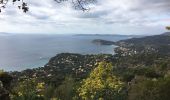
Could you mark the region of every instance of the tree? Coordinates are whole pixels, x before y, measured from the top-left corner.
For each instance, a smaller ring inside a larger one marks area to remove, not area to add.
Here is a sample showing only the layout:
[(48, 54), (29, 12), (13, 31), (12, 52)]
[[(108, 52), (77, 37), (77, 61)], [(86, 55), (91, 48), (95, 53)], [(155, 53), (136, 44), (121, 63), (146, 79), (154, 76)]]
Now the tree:
[(137, 83), (132, 85), (130, 91), (129, 89), (129, 93), (128, 100), (169, 100), (170, 86), (170, 77), (166, 77), (166, 78), (155, 79), (151, 79), (149, 80), (145, 78), (146, 79), (138, 80)]
[(12, 76), (5, 72), (0, 72), (0, 81), (2, 82), (3, 86), (5, 89), (9, 89), (12, 79), (13, 79)]
[(0, 100), (10, 100), (10, 95), (9, 97), (10, 91), (10, 85), (13, 78), (12, 79), (12, 75), (11, 77), (8, 73), (1, 71), (0, 72)]
[(169, 30), (170, 30), (170, 26), (167, 26), (166, 29)]
[[(26, 2), (23, 1), (25, 0), (12, 0), (13, 4), (18, 1), (19, 2), (21, 2), (21, 5), (18, 6), (19, 9), (23, 10), (24, 13), (25, 11), (25, 14), (28, 10), (29, 9)], [(7, 3), (8, 5), (9, 0), (0, 0), (0, 13), (2, 8), (6, 8)]]
[(24, 81), (20, 81), (17, 85), (17, 86), (13, 88), (13, 91), (12, 100), (43, 100), (44, 96), (45, 87), (45, 83), (43, 82), (39, 82), (35, 79), (25, 79)]
[[(83, 10), (84, 11), (89, 10), (89, 9), (88, 5), (97, 1), (95, 0), (53, 0), (58, 3), (66, 2), (70, 2), (71, 1), (71, 2), (75, 8), (76, 9)], [(13, 4), (15, 4), (17, 2), (21, 2), (21, 5), (18, 6), (19, 9), (24, 10), (22, 11), (26, 13), (29, 9), (29, 8), (27, 4), (24, 0), (12, 0)], [(6, 8), (7, 3), (8, 5), (9, 0), (0, 0), (0, 13), (2, 9), (5, 8)]]
[(72, 98), (73, 97), (74, 89), (74, 83), (75, 85), (74, 79), (70, 76), (66, 77), (65, 79), (60, 86), (57, 87), (53, 94), (54, 94), (55, 98), (57, 97), (58, 98), (62, 100), (68, 100)]
[(170, 30), (170, 26), (167, 26), (166, 29), (169, 30)]
[(93, 70), (90, 75), (87, 79), (83, 80), (82, 84), (78, 90), (79, 95), (82, 100), (123, 100), (125, 99), (124, 84), (124, 83), (119, 80), (120, 79), (115, 76), (114, 76), (113, 72), (113, 68), (111, 63), (101, 62), (98, 67)]

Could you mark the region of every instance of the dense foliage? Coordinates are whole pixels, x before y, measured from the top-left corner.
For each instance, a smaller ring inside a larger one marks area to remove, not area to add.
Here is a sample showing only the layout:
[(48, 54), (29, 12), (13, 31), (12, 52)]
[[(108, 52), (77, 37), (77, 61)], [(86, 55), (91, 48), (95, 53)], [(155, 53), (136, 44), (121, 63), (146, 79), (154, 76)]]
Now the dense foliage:
[(125, 97), (124, 88), (124, 83), (119, 80), (113, 73), (113, 67), (111, 63), (101, 62), (98, 67), (97, 67), (92, 71), (90, 75), (87, 79), (83, 80), (81, 87), (78, 89), (79, 95), (83, 100), (121, 100)]

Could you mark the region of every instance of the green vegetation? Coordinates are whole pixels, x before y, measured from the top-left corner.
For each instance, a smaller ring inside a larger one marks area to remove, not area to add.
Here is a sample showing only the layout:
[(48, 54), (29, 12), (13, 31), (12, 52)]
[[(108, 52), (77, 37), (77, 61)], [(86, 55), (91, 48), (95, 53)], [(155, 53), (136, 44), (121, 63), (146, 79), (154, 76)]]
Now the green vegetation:
[(83, 80), (81, 87), (78, 89), (79, 95), (82, 99), (83, 100), (121, 100), (125, 97), (124, 88), (124, 83), (119, 80), (115, 75), (114, 77), (113, 71), (113, 67), (111, 63), (101, 62), (98, 67), (97, 67), (92, 71), (90, 75), (87, 79)]
[[(123, 41), (119, 42), (122, 47), (118, 47), (116, 51), (116, 55), (108, 55), (104, 54), (96, 55), (86, 55), (63, 53), (58, 55), (50, 59), (50, 61), (43, 67), (33, 69), (29, 69), (19, 72), (13, 72), (7, 73), (0, 70), (0, 100), (64, 100), (169, 100), (170, 86), (170, 58), (169, 56), (170, 52), (166, 49), (170, 47), (168, 40), (169, 36), (166, 32), (166, 39), (161, 36), (157, 36), (153, 38), (149, 42), (149, 39), (143, 38), (145, 44), (149, 44), (147, 48), (141, 50), (136, 48), (143, 48), (144, 45), (135, 46), (141, 42), (134, 42), (133, 47), (131, 42), (127, 42)], [(157, 38), (161, 38), (161, 41), (165, 41), (158, 44), (158, 42), (155, 42), (157, 46), (152, 45), (155, 49), (148, 47), (153, 43), (159, 39)], [(166, 46), (160, 46), (159, 44), (164, 45)], [(137, 41), (136, 39), (132, 39), (132, 40)], [(159, 49), (155, 48), (159, 47)], [(125, 46), (123, 45), (128, 44)]]
[[(1, 82), (0, 89), (0, 98), (10, 98), (13, 100), (75, 100), (152, 100), (162, 100), (159, 98), (164, 98), (163, 100), (168, 100), (169, 95), (170, 73), (170, 59), (166, 57), (167, 58), (155, 57), (151, 57), (145, 55), (131, 56), (117, 56), (113, 58), (112, 55), (91, 55), (65, 54), (61, 54), (53, 58), (50, 61), (45, 67), (19, 72), (15, 72), (9, 73), (1, 72), (0, 77)], [(149, 57), (152, 62), (148, 64), (144, 57)], [(1, 99), (4, 100), (10, 100), (8, 99)], [(139, 58), (144, 58), (143, 60)], [(13, 79), (11, 83), (11, 78)], [(91, 60), (84, 60), (89, 59)]]
[(129, 92), (129, 100), (169, 100), (169, 96), (170, 90), (169, 91), (170, 85), (170, 77), (165, 77), (167, 78), (156, 79), (148, 80), (146, 79), (142, 80), (138, 80), (138, 82), (132, 86), (132, 87)]
[(11, 87), (10, 87), (12, 79), (12, 78), (8, 73), (4, 72), (3, 71), (2, 69), (0, 72), (0, 100), (9, 100), (10, 98), (10, 91)]

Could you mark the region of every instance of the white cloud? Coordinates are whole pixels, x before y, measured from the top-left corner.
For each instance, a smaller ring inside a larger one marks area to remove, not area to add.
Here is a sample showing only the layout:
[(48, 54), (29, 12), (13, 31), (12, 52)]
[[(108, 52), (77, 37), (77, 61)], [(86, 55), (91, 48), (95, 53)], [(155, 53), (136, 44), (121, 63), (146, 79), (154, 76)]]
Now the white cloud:
[(149, 33), (153, 34), (157, 34), (164, 31), (164, 27), (170, 23), (170, 0), (98, 0), (98, 3), (91, 5), (91, 11), (85, 12), (73, 9), (72, 5), (70, 3), (66, 3), (58, 4), (52, 0), (28, 0), (30, 11), (26, 14), (17, 9), (13, 9), (14, 6), (17, 6), (17, 4), (14, 5), (10, 4), (0, 15), (0, 32), (26, 33), (61, 33), (59, 34), (66, 33), (95, 33), (99, 33), (133, 34), (145, 34)]

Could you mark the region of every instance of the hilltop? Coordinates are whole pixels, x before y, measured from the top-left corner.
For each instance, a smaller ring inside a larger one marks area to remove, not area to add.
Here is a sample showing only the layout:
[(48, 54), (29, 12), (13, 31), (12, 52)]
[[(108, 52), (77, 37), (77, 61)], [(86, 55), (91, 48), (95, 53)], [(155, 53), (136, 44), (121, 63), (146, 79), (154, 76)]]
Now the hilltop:
[(98, 39), (93, 40), (92, 43), (96, 44), (105, 45), (115, 45), (120, 46), (114, 50), (117, 51), (123, 55), (128, 55), (143, 53), (150, 53), (148, 52), (153, 53), (154, 51), (154, 53), (158, 52), (157, 53), (166, 55), (167, 53), (169, 56), (170, 52), (170, 32), (165, 32), (165, 33), (158, 35), (149, 36), (141, 37), (126, 39), (127, 40), (122, 40), (115, 42), (106, 40)]
[(130, 51), (132, 53), (137, 53), (152, 52), (157, 52), (157, 53), (166, 55), (168, 54), (169, 56), (170, 52), (170, 32), (165, 32), (167, 33), (164, 33), (160, 35), (148, 36), (140, 38), (135, 38), (124, 40), (119, 41), (115, 43), (117, 45), (121, 47), (117, 48), (118, 49), (123, 51), (121, 52), (125, 52)]
[(161, 35), (170, 36), (170, 32), (166, 32)]

